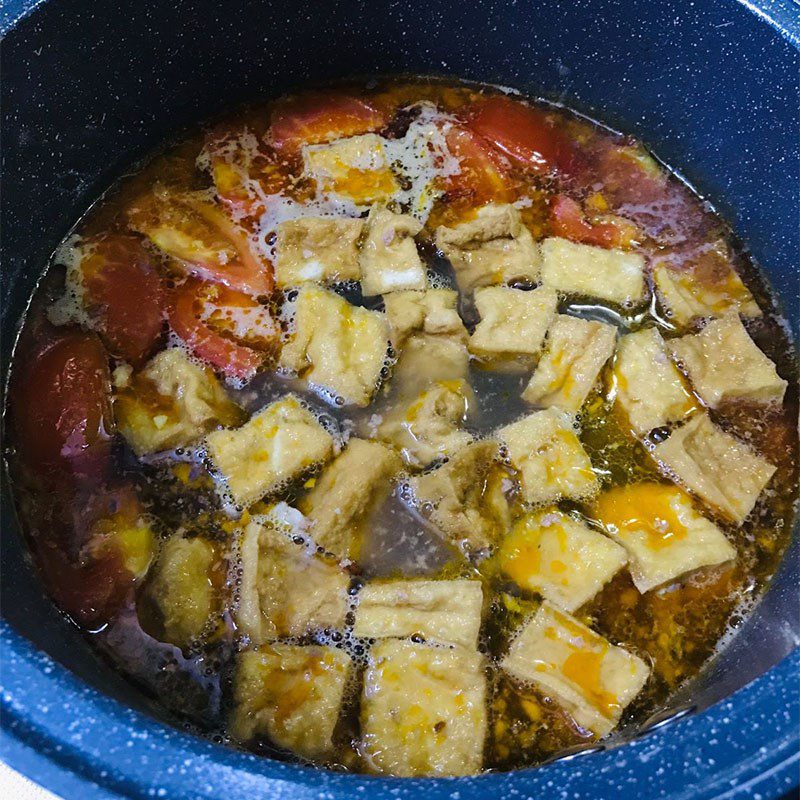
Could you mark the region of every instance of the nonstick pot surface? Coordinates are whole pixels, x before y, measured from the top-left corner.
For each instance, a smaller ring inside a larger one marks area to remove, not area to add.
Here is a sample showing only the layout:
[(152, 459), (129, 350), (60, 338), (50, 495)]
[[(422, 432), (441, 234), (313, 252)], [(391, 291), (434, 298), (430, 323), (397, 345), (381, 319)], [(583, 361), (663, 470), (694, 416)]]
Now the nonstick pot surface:
[[(443, 0), (297, 3), (180, 0), (155, 4), (101, 0), (49, 0), (13, 26), (3, 43), (2, 357), (7, 367), (18, 321), (48, 255), (90, 202), (131, 163), (178, 130), (245, 99), (277, 95), (305, 84), (361, 75), (396, 73), (439, 74), (498, 83), (567, 103), (644, 140), (714, 203), (763, 264), (795, 330), (798, 325), (800, 170), (797, 43), (800, 32), (796, 7), (788, 3), (680, 2), (495, 3), (481, 0), (458, 9)], [(798, 537), (770, 591), (725, 652), (673, 707), (709, 709), (669, 723), (639, 741), (535, 770), (444, 781), (383, 780), (331, 773), (255, 758), (185, 734), (163, 724), (161, 712), (96, 657), (44, 596), (25, 555), (6, 492), (2, 500), (3, 758), (66, 797), (342, 797), (463, 797), (561, 795), (565, 797), (778, 797), (796, 782), (798, 683), (800, 629)], [(6, 5), (9, 23), (28, 3)]]

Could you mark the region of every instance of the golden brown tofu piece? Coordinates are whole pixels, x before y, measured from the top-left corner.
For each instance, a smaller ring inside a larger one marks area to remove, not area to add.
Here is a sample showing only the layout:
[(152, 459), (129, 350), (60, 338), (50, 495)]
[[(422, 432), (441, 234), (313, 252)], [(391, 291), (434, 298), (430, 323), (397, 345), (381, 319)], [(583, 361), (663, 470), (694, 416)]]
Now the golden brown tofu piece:
[(483, 656), (474, 650), (439, 648), (386, 638), (373, 647), (364, 680), (361, 710), (363, 754), (371, 771), (405, 777), (435, 777), (473, 774), (481, 769), (487, 724), (485, 664)]
[(115, 416), (120, 431), (138, 456), (189, 445), (217, 426), (235, 424), (241, 420), (243, 412), (228, 396), (212, 371), (191, 361), (180, 348), (172, 348), (160, 352), (115, 395)]
[(740, 526), (752, 510), (759, 496), (769, 482), (776, 468), (737, 439), (717, 427), (706, 414), (698, 414), (653, 449), (652, 456), (668, 476), (678, 481), (719, 514)]
[(512, 424), (497, 430), (497, 436), (507, 447), (510, 464), (518, 471), (522, 496), (526, 502), (533, 504), (554, 502), (562, 498), (581, 499), (595, 494), (600, 486), (588, 456), (582, 446), (569, 415), (552, 408), (533, 413)]
[(358, 241), (363, 229), (363, 221), (359, 219), (325, 218), (320, 217), (305, 217), (283, 222), (277, 226), (275, 276), (277, 287), (284, 288), (301, 285), (308, 282), (327, 283), (359, 280), (361, 276), (359, 261)]
[(344, 404), (367, 406), (381, 381), (381, 372), (386, 363), (389, 344), (389, 328), (385, 314), (354, 306), (333, 292), (306, 285), (300, 290), (297, 300), (295, 318), (295, 333), (283, 349), (280, 360), (281, 366), (299, 375), (310, 385), (323, 389), (327, 395), (343, 399)]
[(295, 543), (290, 532), (268, 519), (249, 522), (240, 535), (239, 548), (241, 579), (238, 604), (234, 614), (237, 628), (256, 645), (281, 636), (301, 636), (314, 630), (343, 627), (347, 608), (349, 576), (340, 566), (313, 553), (305, 543)]
[(722, 401), (743, 399), (765, 403), (781, 403), (788, 383), (778, 375), (774, 364), (758, 347), (749, 336), (736, 311), (727, 313), (723, 318), (710, 321), (700, 333), (670, 340), (668, 346), (687, 373), (696, 392), (709, 407), (716, 408)]
[(209, 457), (223, 478), (234, 503), (245, 508), (285, 485), (314, 467), (327, 461), (333, 454), (334, 440), (309, 410), (303, 406), (295, 396), (289, 395), (271, 404), (239, 428), (214, 431), (206, 437), (206, 447)]
[(414, 238), (422, 228), (422, 224), (409, 215), (396, 213), (376, 204), (371, 210), (366, 223), (366, 235), (360, 254), (362, 295), (371, 296), (401, 291), (425, 290), (427, 284), (426, 270), (419, 256)]
[(454, 337), (423, 334), (418, 334), (407, 338), (393, 371), (392, 383), (402, 387), (402, 394), (406, 397), (414, 397), (431, 387), (434, 382), (466, 381), (469, 369), (469, 355), (466, 344)]
[(431, 472), (411, 479), (409, 485), (416, 501), (445, 538), (469, 554), (492, 546), (507, 529), (510, 522), (510, 514), (507, 500), (503, 492), (503, 481), (507, 477), (498, 464), (499, 449), (496, 441), (482, 440), (462, 448), (444, 464)]
[(529, 403), (543, 407), (555, 407), (570, 413), (577, 413), (588, 395), (596, 384), (601, 370), (613, 352), (616, 340), (616, 330), (613, 326), (600, 322), (559, 314), (555, 318), (548, 330), (545, 350), (522, 396)]
[(539, 278), (541, 259), (538, 246), (522, 221), (520, 213), (513, 205), (500, 205), (491, 203), (478, 210), (475, 218), (460, 224), (453, 228), (439, 227), (436, 232), (436, 246), (450, 261), (455, 271), (460, 290), (467, 293), (476, 287), (497, 285), (518, 281), (534, 284)]
[(682, 376), (668, 355), (664, 341), (656, 328), (648, 328), (620, 337), (614, 368), (618, 402), (627, 415), (632, 429), (639, 436), (645, 436), (653, 429), (682, 420), (698, 409), (698, 405), (686, 387)]
[(234, 689), (235, 706), (230, 723), (231, 736), (244, 743), (258, 736), (265, 736), (274, 744), (308, 759), (324, 759), (333, 755), (333, 737), (350, 671), (350, 659), (343, 651), (330, 647), (312, 645), (307, 646), (273, 643), (238, 655)]
[(382, 422), (377, 430), (377, 437), (391, 444), (399, 450), (404, 462), (412, 468), (423, 468), (438, 458), (450, 456), (473, 440), (473, 435), (462, 429), (474, 398), (471, 388), (463, 380), (437, 382), (408, 405), (403, 404), (385, 413)]
[(401, 346), (410, 335), (417, 333), (436, 335), (451, 335), (457, 339), (466, 339), (467, 332), (457, 311), (458, 292), (448, 289), (429, 289), (422, 291), (393, 292), (384, 298), (385, 311), (392, 333), (392, 342), (395, 347)]
[(299, 502), (299, 507), (312, 523), (309, 532), (317, 545), (340, 558), (354, 558), (359, 525), (371, 509), (375, 508), (390, 494), (392, 480), (402, 466), (401, 460), (394, 451), (380, 443), (351, 438), (343, 452), (318, 476), (310, 492)]
[(603, 738), (616, 727), (623, 711), (643, 688), (649, 676), (650, 669), (640, 658), (612, 644), (569, 615), (545, 602), (513, 641), (508, 653), (501, 663), (501, 668), (519, 681), (535, 683), (546, 695), (554, 696), (580, 726)]

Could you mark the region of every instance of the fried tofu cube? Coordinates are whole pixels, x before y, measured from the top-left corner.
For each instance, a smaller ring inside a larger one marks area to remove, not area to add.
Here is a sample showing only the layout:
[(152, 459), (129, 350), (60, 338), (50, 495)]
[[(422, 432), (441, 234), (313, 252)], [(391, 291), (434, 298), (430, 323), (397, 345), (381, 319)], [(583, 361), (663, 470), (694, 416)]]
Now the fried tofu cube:
[(284, 530), (267, 517), (262, 523), (255, 520), (248, 523), (240, 534), (239, 549), (240, 567), (242, 571), (239, 598), (234, 614), (237, 628), (256, 645), (281, 636), (301, 636), (315, 630), (343, 627), (347, 610), (349, 574), (337, 564), (315, 555), (306, 543), (296, 543), (291, 536), (291, 531)]
[(350, 671), (350, 658), (341, 650), (323, 646), (303, 646), (276, 643), (242, 653), (238, 656), (234, 685), (234, 707), (230, 727), (232, 737), (244, 743), (258, 736), (266, 736), (274, 744), (307, 759), (324, 759), (334, 754), (333, 737)]
[(645, 482), (614, 487), (599, 496), (594, 506), (595, 516), (613, 538), (626, 549), (630, 557), (630, 570), (635, 586), (642, 594), (704, 567), (714, 566), (736, 559), (736, 551), (719, 528), (696, 512), (689, 496), (679, 488), (656, 483)]
[(746, 445), (717, 427), (706, 414), (699, 414), (671, 434), (667, 440), (657, 445), (652, 452), (653, 457), (667, 475), (686, 487), (717, 513), (740, 526), (752, 510), (758, 498), (777, 468), (755, 453)]
[(779, 377), (774, 364), (758, 347), (748, 334), (736, 312), (731, 312), (719, 319), (710, 321), (700, 333), (671, 340), (668, 346), (686, 371), (697, 393), (709, 407), (715, 408), (724, 401), (745, 399), (765, 403), (781, 403), (787, 386), (787, 381)]
[(353, 635), (368, 638), (408, 638), (416, 635), (435, 642), (462, 646), (471, 649), (477, 649), (483, 599), (481, 582), (474, 580), (398, 580), (394, 581), (368, 583), (359, 594)]
[(213, 372), (192, 362), (181, 349), (173, 348), (162, 351), (149, 361), (115, 397), (115, 416), (120, 431), (138, 456), (188, 445), (199, 439), (218, 425), (235, 424), (241, 420), (243, 412), (228, 396)]
[(306, 174), (314, 178), (321, 192), (331, 192), (349, 199), (360, 205), (389, 201), (401, 190), (389, 163), (383, 139), (373, 132), (337, 140), (331, 143), (303, 147)]
[(508, 479), (498, 463), (499, 449), (496, 441), (482, 440), (471, 444), (461, 449), (444, 464), (433, 471), (411, 479), (409, 484), (415, 503), (428, 511), (430, 520), (446, 539), (469, 554), (491, 547), (507, 529), (510, 522), (508, 502), (503, 491), (503, 481)]
[(298, 286), (308, 282), (330, 283), (340, 281), (357, 281), (361, 276), (359, 261), (358, 241), (363, 229), (363, 221), (358, 219), (306, 217), (280, 223), (277, 227), (275, 271), (275, 279), (278, 287), (283, 288)]
[(404, 395), (412, 397), (427, 389), (435, 382), (466, 381), (469, 369), (469, 354), (465, 343), (454, 337), (423, 334), (416, 334), (407, 339), (393, 371), (393, 381), (403, 387)]
[(459, 288), (466, 293), (476, 287), (497, 285), (517, 281), (534, 283), (539, 279), (541, 259), (539, 248), (522, 221), (520, 213), (514, 206), (490, 203), (478, 210), (475, 218), (460, 224), (453, 228), (439, 227), (436, 232), (436, 246), (450, 261), (455, 271)]
[(570, 417), (555, 409), (546, 409), (531, 414), (514, 423), (499, 429), (496, 435), (506, 445), (510, 462), (513, 468), (518, 471), (523, 500), (530, 504), (551, 503), (563, 498), (581, 499), (595, 494), (599, 487), (598, 479), (592, 469), (591, 463), (581, 444)]
[(657, 294), (671, 320), (680, 325), (687, 325), (697, 318), (717, 318), (732, 309), (747, 318), (758, 317), (762, 315), (760, 308), (731, 265), (727, 264), (722, 271), (722, 275), (715, 274), (706, 276), (690, 269), (673, 269), (665, 265), (656, 266), (652, 272)]
[(416, 644), (409, 641), (385, 639), (372, 648), (365, 676), (361, 708), (361, 721), (363, 752), (370, 769), (374, 772), (404, 777), (437, 777), (475, 774), (482, 767), (484, 743), (487, 726), (485, 661), (480, 653), (462, 648), (449, 649)]
[(531, 512), (520, 518), (502, 542), (499, 551), (499, 565), (503, 572), (521, 588), (538, 594), (568, 611), (573, 611), (592, 599), (600, 590), (627, 562), (627, 554), (621, 546), (556, 509), (552, 508)]
[(219, 589), (224, 580), (225, 571), (223, 561), (213, 544), (199, 537), (188, 538), (176, 535), (166, 541), (153, 568), (145, 593), (158, 611), (163, 627), (163, 639), (183, 650), (201, 637), (214, 614), (218, 611), (220, 596)]
[(639, 254), (575, 243), (558, 237), (544, 239), (541, 246), (542, 260), (542, 283), (562, 293), (600, 299), (625, 306), (637, 305), (646, 299), (647, 291), (644, 276), (644, 258)]
[(632, 429), (638, 436), (645, 436), (652, 430), (686, 418), (698, 407), (691, 394), (685, 387), (684, 379), (668, 355), (664, 341), (657, 329), (651, 327), (621, 337), (617, 350), (614, 371), (617, 393), (617, 402), (626, 413)]
[(214, 466), (222, 476), (234, 502), (241, 507), (247, 507), (318, 465), (328, 460), (333, 455), (334, 439), (295, 396), (290, 395), (271, 404), (239, 428), (214, 431), (206, 437), (206, 448)]
[(344, 403), (360, 406), (368, 405), (381, 380), (381, 372), (386, 362), (389, 343), (389, 327), (384, 314), (354, 306), (333, 292), (306, 285), (300, 291), (296, 302), (295, 325), (296, 331), (290, 341), (284, 346), (281, 356), (281, 365), (303, 377), (310, 385), (319, 387), (329, 394), (343, 399)]
[(535, 683), (544, 694), (552, 696), (568, 711), (578, 725), (602, 738), (616, 727), (623, 711), (643, 688), (649, 676), (649, 668), (640, 658), (609, 642), (568, 614), (545, 602), (516, 637), (500, 667), (519, 681)]
[(448, 289), (428, 289), (423, 291), (393, 292), (384, 298), (385, 311), (392, 333), (392, 342), (396, 348), (401, 346), (409, 336), (415, 333), (421, 333), (433, 335), (451, 335), (458, 339), (466, 339), (467, 333), (457, 310), (458, 292)]
[(324, 469), (311, 490), (300, 502), (299, 507), (311, 522), (310, 533), (316, 544), (339, 558), (351, 558), (355, 556), (354, 552), (359, 526), (369, 511), (385, 500), (391, 490), (391, 481), (402, 466), (401, 460), (394, 451), (380, 443), (351, 438), (342, 453)]
[(361, 280), (362, 293), (365, 297), (400, 291), (424, 290), (427, 286), (426, 270), (419, 256), (414, 238), (422, 229), (422, 224), (409, 215), (396, 213), (376, 204), (371, 210), (366, 223), (366, 236), (360, 252)]
[(616, 327), (597, 321), (587, 320), (558, 313), (549, 328), (544, 352), (528, 384), (522, 394), (523, 399), (529, 403), (546, 408), (555, 407), (570, 413), (577, 413), (597, 382), (601, 369), (613, 353), (616, 340)]
[(471, 389), (464, 381), (439, 381), (409, 404), (384, 414), (382, 423), (377, 430), (377, 437), (399, 449), (404, 462), (412, 468), (423, 468), (438, 458), (450, 456), (473, 440), (473, 436), (462, 428), (474, 399)]
[(527, 291), (507, 287), (493, 286), (475, 290), (474, 302), (481, 319), (469, 341), (470, 352), (481, 358), (524, 356), (535, 356), (540, 350), (549, 326), (555, 317), (558, 301), (556, 292), (545, 287)]

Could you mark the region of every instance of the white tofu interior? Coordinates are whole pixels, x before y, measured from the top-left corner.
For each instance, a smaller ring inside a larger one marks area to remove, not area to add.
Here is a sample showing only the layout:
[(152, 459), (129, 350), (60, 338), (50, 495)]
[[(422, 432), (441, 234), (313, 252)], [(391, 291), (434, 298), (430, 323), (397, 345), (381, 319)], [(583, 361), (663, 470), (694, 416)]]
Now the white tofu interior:
[(518, 473), (522, 497), (526, 502), (534, 504), (554, 502), (562, 498), (579, 499), (590, 496), (598, 490), (598, 480), (592, 469), (591, 461), (582, 446), (569, 415), (552, 408), (535, 412), (497, 431), (496, 435), (507, 447), (510, 463)]
[(459, 287), (464, 293), (476, 287), (496, 285), (517, 281), (534, 284), (539, 278), (541, 258), (538, 246), (522, 221), (519, 211), (513, 205), (500, 205), (491, 203), (478, 210), (475, 218), (460, 224), (453, 228), (439, 227), (436, 233), (436, 245), (450, 261), (455, 271)]
[(600, 322), (559, 314), (554, 319), (548, 330), (545, 350), (522, 396), (529, 403), (543, 407), (555, 407), (571, 413), (577, 413), (592, 389), (596, 385), (601, 369), (613, 353), (616, 337), (616, 327)]
[(298, 286), (307, 283), (326, 283), (359, 280), (361, 276), (359, 261), (358, 241), (363, 229), (363, 221), (359, 219), (306, 217), (283, 222), (277, 226), (275, 277), (277, 287), (284, 288)]
[(240, 534), (239, 553), (241, 576), (238, 604), (234, 612), (237, 629), (256, 645), (283, 636), (300, 636), (315, 630), (343, 627), (347, 610), (349, 577), (341, 567), (310, 552), (308, 545), (296, 543), (291, 537), (291, 531), (284, 531), (268, 520), (249, 522)]
[(600, 590), (627, 562), (627, 554), (623, 548), (606, 537), (554, 508), (549, 508), (526, 514), (518, 520), (502, 542), (499, 551), (499, 563), (502, 571), (523, 589), (538, 594), (568, 611), (573, 611), (592, 599)]
[(354, 306), (335, 293), (315, 287), (306, 286), (300, 290), (296, 303), (294, 335), (284, 347), (281, 356), (281, 365), (303, 377), (309, 385), (321, 388), (325, 393), (342, 399), (345, 404), (364, 406), (369, 403), (381, 380), (381, 371), (386, 364), (389, 341), (389, 328), (384, 314)]
[(689, 496), (679, 488), (656, 483), (646, 482), (611, 488), (597, 499), (595, 510), (596, 516), (611, 536), (627, 550), (630, 556), (630, 571), (635, 585), (642, 594), (702, 568), (730, 562), (736, 558), (736, 551), (719, 528), (696, 512)]
[(687, 417), (698, 408), (679, 371), (668, 355), (664, 341), (658, 331), (652, 327), (620, 337), (615, 363), (615, 373), (617, 400), (626, 414), (632, 429), (638, 436), (645, 436), (653, 429), (671, 424)]
[(740, 441), (716, 426), (706, 414), (698, 414), (672, 433), (668, 439), (654, 447), (652, 456), (668, 475), (686, 487), (717, 513), (740, 526), (749, 514), (777, 468)]
[(313, 415), (291, 394), (263, 409), (240, 428), (214, 431), (206, 437), (206, 449), (214, 465), (224, 479), (228, 491), (236, 504), (245, 508), (282, 487), (287, 483), (328, 460), (333, 454), (334, 440)]
[(363, 296), (371, 296), (400, 291), (424, 290), (427, 285), (426, 269), (419, 256), (414, 238), (422, 229), (422, 224), (409, 215), (396, 213), (376, 204), (371, 210), (366, 223), (366, 236), (360, 252), (361, 282)]
[(308, 759), (325, 759), (333, 754), (333, 737), (349, 675), (350, 659), (342, 650), (315, 645), (307, 646), (274, 643), (238, 655), (234, 689), (235, 708), (232, 715), (230, 729), (234, 738), (245, 743), (256, 736), (264, 735), (274, 744)]
[(365, 676), (361, 707), (362, 748), (367, 762), (373, 772), (409, 777), (435, 777), (467, 775), (481, 769), (487, 723), (485, 665), (483, 657), (473, 649), (432, 647), (407, 641), (386, 639), (373, 646)]
[(545, 602), (533, 617), (519, 632), (500, 666), (518, 681), (534, 683), (544, 694), (555, 698), (581, 727), (602, 738), (616, 727), (624, 710), (643, 688), (649, 676), (649, 668), (640, 658), (609, 642), (568, 614)]
[(394, 580), (392, 581), (368, 583), (359, 593), (354, 630), (356, 636), (367, 638), (406, 638), (418, 636), (433, 642), (457, 645), (473, 649), (477, 648), (483, 600), (482, 583), (476, 580)]
[(392, 480), (401, 467), (400, 458), (389, 448), (379, 443), (351, 437), (343, 452), (324, 469), (311, 490), (300, 502), (299, 507), (311, 522), (310, 533), (316, 544), (340, 558), (355, 558), (361, 524), (368, 513), (386, 499), (391, 490)]
[(695, 390), (707, 406), (715, 408), (725, 401), (746, 400), (764, 403), (781, 403), (788, 383), (778, 375), (774, 364), (758, 347), (748, 334), (736, 312), (730, 312), (722, 318), (710, 321), (700, 333), (670, 340), (669, 345), (671, 351), (686, 371)]
[(643, 302), (648, 294), (644, 278), (644, 259), (640, 254), (576, 243), (555, 236), (544, 240), (541, 245), (542, 263), (541, 276), (543, 284), (565, 294), (601, 299), (625, 306), (631, 306)]

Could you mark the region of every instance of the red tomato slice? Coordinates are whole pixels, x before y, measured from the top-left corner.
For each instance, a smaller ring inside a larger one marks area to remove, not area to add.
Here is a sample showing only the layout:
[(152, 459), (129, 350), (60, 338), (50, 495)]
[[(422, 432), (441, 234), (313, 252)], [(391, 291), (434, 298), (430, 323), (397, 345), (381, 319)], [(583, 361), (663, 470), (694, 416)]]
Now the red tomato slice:
[(13, 416), (21, 460), (41, 478), (102, 477), (109, 463), (114, 428), (110, 397), (110, 377), (107, 353), (99, 338), (94, 334), (71, 330), (62, 333), (32, 355), (29, 361), (20, 365), (21, 373), (14, 376)]
[(461, 172), (448, 180), (448, 191), (453, 191), (473, 194), (476, 202), (483, 203), (491, 201), (506, 202), (512, 199), (513, 192), (509, 182), (508, 170), (503, 157), (480, 137), (463, 127), (455, 125), (447, 131), (445, 136), (449, 152), (459, 161)]
[(262, 262), (253, 252), (245, 231), (238, 226), (217, 206), (201, 197), (162, 190), (153, 196), (142, 199), (128, 212), (131, 226), (148, 237), (157, 247), (179, 262), (187, 272), (255, 296), (270, 294), (274, 285), (271, 265)]
[(511, 157), (541, 172), (549, 171), (554, 169), (564, 173), (570, 173), (574, 156), (574, 148), (564, 133), (551, 122), (543, 112), (507, 97), (497, 96), (480, 101), (470, 112), (469, 127)]
[(372, 105), (348, 95), (324, 93), (311, 93), (284, 102), (278, 105), (272, 113), (270, 134), (272, 143), (278, 150), (290, 153), (297, 151), (304, 144), (319, 144), (333, 139), (352, 136), (380, 129), (386, 122), (384, 114)]
[(80, 266), (85, 288), (84, 302), (104, 341), (112, 354), (138, 365), (149, 356), (162, 336), (165, 313), (163, 292), (160, 278), (140, 240), (132, 236), (110, 235), (97, 241), (89, 254), (82, 259)]
[(247, 295), (194, 279), (190, 279), (173, 291), (168, 313), (170, 324), (175, 332), (196, 356), (232, 378), (249, 379), (278, 343), (280, 331), (267, 310)]
[(550, 199), (550, 221), (553, 234), (576, 242), (608, 248), (628, 247), (641, 236), (636, 225), (620, 217), (610, 217), (592, 222), (586, 221), (580, 204), (573, 199), (563, 195), (556, 195)]

